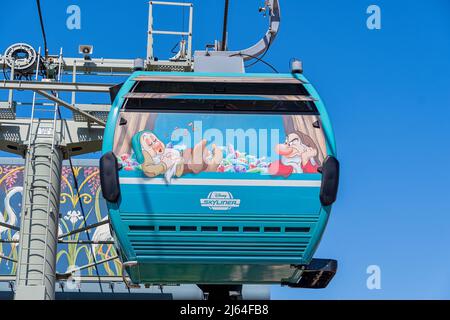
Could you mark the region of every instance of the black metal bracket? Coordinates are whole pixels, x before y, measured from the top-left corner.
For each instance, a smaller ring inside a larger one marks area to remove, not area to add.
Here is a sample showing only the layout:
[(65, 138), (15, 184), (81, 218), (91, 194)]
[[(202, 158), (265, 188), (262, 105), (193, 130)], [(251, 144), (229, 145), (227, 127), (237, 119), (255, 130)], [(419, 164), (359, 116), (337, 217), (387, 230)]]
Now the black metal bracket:
[(337, 271), (338, 264), (337, 260), (329, 259), (313, 259), (309, 265), (294, 266), (302, 272), (300, 280), (296, 283), (284, 283), (282, 284), (294, 288), (322, 289), (326, 288), (331, 281), (334, 277)]

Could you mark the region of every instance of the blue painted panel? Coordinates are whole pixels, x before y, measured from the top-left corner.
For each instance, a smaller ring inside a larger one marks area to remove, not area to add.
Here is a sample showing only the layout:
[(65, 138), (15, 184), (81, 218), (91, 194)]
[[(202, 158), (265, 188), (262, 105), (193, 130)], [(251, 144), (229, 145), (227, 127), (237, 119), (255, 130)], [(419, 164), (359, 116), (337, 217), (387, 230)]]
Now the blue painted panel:
[(121, 184), (122, 198), (127, 200), (120, 203), (120, 210), (124, 213), (145, 213), (152, 214), (156, 213), (177, 214), (200, 214), (209, 215), (217, 212), (207, 207), (208, 195), (212, 192), (229, 192), (235, 200), (239, 200), (239, 207), (235, 207), (225, 210), (229, 215), (237, 216), (243, 214), (287, 214), (291, 215), (300, 214), (318, 214), (321, 208), (319, 197), (320, 188), (286, 187), (274, 187), (208, 186), (151, 185), (131, 185)]

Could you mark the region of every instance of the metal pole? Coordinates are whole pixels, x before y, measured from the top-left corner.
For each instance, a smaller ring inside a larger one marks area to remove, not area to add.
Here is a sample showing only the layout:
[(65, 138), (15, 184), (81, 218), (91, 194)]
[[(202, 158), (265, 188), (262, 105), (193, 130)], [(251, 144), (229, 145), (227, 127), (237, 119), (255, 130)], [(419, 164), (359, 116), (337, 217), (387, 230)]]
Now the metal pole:
[(153, 3), (154, 2), (150, 1), (149, 6), (148, 29), (148, 33), (147, 52), (147, 64), (149, 64), (153, 61), (154, 57), (153, 46)]
[(83, 232), (91, 229), (96, 228), (102, 225), (108, 224), (110, 223), (109, 218), (108, 220), (104, 220), (97, 223), (94, 223), (88, 226), (87, 226), (73, 230), (72, 231), (58, 236), (59, 239), (61, 239), (69, 236), (75, 234)]
[(0, 253), (0, 259), (2, 259), (15, 263), (17, 263), (17, 261), (4, 255)]
[[(14, 112), (15, 112), (14, 107), (14, 93), (13, 89), (10, 89), (8, 95), (8, 105), (11, 111)], [(15, 60), (13, 60), (10, 74), (10, 80), (14, 80), (15, 78)]]
[(10, 225), (6, 223), (0, 222), (0, 226), (6, 228), (17, 231), (20, 231), (20, 228), (16, 226)]
[[(72, 83), (76, 84), (76, 80), (77, 74), (76, 76), (77, 69), (77, 65), (76, 60), (74, 60), (72, 74)], [(77, 92), (73, 91), (71, 97), (71, 104), (74, 105), (76, 104), (76, 93)]]
[(193, 13), (194, 7), (193, 9), (193, 4), (191, 4), (189, 10), (189, 27), (188, 34), (189, 32), (188, 39), (188, 46), (187, 50), (188, 54), (188, 59), (191, 63), (192, 61), (192, 49), (193, 31)]
[(226, 51), (227, 49), (227, 30), (228, 20), (229, 4), (229, 0), (225, 0), (224, 17), (223, 25), (222, 42), (221, 51)]
[(59, 274), (57, 275), (59, 279), (64, 279), (65, 277), (69, 277), (75, 273), (76, 272), (93, 267), (101, 264), (106, 263), (113, 260), (119, 259), (119, 257), (117, 256), (112, 256), (114, 257), (107, 258), (100, 261), (88, 264), (85, 265), (71, 270), (63, 274)]
[(24, 194), (22, 206), (20, 237), (19, 256), (17, 268), (16, 283), (17, 288), (15, 296), (15, 300), (55, 300), (55, 284), (59, 210), (60, 186), (63, 155), (58, 143), (54, 139), (59, 140), (61, 136), (60, 132), (53, 134), (57, 129), (52, 120), (36, 120), (35, 129), (30, 135), (31, 142), (26, 157), (26, 175), (24, 179)]

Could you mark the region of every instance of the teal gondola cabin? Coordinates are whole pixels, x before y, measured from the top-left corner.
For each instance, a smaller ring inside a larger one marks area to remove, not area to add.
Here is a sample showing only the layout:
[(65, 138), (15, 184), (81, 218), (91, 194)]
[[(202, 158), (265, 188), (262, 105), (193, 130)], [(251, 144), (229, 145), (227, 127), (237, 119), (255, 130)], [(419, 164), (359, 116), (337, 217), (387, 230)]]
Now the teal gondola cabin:
[(205, 285), (282, 284), (294, 287), (324, 288), (336, 272), (336, 260), (312, 259), (325, 229), (338, 188), (339, 166), (331, 123), (324, 105), (315, 89), (301, 74), (225, 74), (136, 72), (123, 84), (112, 90), (113, 104), (107, 122), (100, 165), (103, 196), (108, 200), (109, 215), (117, 249), (132, 283), (142, 284), (192, 283)]

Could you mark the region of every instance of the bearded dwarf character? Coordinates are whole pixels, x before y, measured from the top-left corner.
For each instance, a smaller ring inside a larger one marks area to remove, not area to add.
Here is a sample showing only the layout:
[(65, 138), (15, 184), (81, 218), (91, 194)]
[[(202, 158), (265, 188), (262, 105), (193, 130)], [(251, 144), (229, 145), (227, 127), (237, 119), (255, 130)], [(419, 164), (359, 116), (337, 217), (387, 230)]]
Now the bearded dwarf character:
[(215, 172), (223, 159), (222, 151), (213, 144), (213, 153), (206, 149), (206, 140), (203, 140), (192, 149), (187, 149), (183, 151), (173, 148), (168, 148), (152, 131), (141, 131), (134, 136), (132, 140), (132, 146), (137, 160), (141, 165), (145, 175), (152, 178), (163, 174), (167, 182), (170, 183), (173, 177), (180, 177), (184, 174), (191, 173), (198, 173), (204, 171)]
[(295, 131), (287, 136), (284, 144), (277, 145), (275, 149), (277, 153), (281, 156), (281, 160), (273, 162), (269, 167), (269, 173), (273, 175), (287, 177), (293, 173), (316, 173), (321, 164), (318, 158), (318, 150), (316, 145), (312, 138), (305, 134), (299, 131)]

